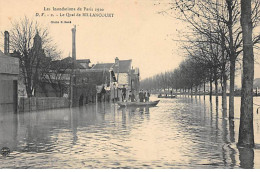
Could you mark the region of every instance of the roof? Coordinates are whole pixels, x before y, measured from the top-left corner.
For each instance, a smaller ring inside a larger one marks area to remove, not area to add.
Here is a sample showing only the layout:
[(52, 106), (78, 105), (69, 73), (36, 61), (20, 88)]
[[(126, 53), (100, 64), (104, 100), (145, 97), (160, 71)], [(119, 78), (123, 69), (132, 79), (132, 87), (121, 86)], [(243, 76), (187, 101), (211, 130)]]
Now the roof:
[[(119, 60), (119, 73), (128, 73), (129, 71), (130, 69), (131, 71), (131, 66), (132, 60)], [(113, 68), (113, 69), (116, 73), (118, 70), (118, 66), (114, 65)]]
[(16, 58), (6, 55), (0, 50), (0, 57), (1, 61), (0, 66), (0, 73), (7, 74), (11, 74), (18, 75), (19, 73), (19, 60), (20, 59)]
[(104, 70), (110, 70), (110, 68), (115, 64), (113, 63), (99, 63), (95, 65), (91, 68), (93, 69)]
[[(90, 69), (103, 70), (110, 70), (112, 68), (114, 72), (117, 72), (118, 70), (118, 68), (115, 63), (99, 63), (95, 65)], [(119, 60), (119, 73), (126, 73), (130, 72), (131, 68), (131, 66), (132, 60)]]
[[(71, 69), (72, 67), (72, 57), (66, 57), (66, 58), (59, 60), (52, 61), (51, 64), (52, 68), (55, 69), (59, 68), (62, 69)], [(85, 67), (81, 65), (78, 61), (75, 61), (75, 69), (85, 69)]]
[(90, 63), (90, 59), (77, 59), (76, 61), (79, 63)]

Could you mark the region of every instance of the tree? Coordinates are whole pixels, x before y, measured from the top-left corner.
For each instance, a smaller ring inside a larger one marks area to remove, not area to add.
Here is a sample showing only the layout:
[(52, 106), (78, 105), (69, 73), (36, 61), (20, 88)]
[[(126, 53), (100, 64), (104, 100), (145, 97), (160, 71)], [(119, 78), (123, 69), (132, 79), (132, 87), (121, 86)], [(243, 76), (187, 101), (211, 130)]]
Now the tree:
[[(212, 35), (212, 31), (218, 33), (212, 40), (214, 44), (217, 44), (224, 48), (228, 58), (229, 62), (230, 93), (229, 98), (229, 117), (234, 119), (234, 93), (236, 62), (238, 59), (239, 54), (243, 51), (242, 44), (242, 32), (241, 28), (239, 24), (240, 8), (240, 4), (238, 0), (216, 0), (212, 1), (204, 0), (191, 0), (187, 1), (181, 0), (175, 0), (174, 3), (170, 2), (167, 4), (170, 8), (167, 9), (160, 12), (161, 14), (165, 14), (173, 16), (178, 19), (183, 21), (189, 23), (192, 31), (195, 31), (210, 38)], [(257, 26), (259, 22), (260, 1), (254, 0), (252, 2), (252, 23), (253, 28)], [(257, 35), (253, 41), (254, 44), (259, 42), (260, 35)], [(174, 13), (172, 9), (178, 9), (177, 11), (181, 13)], [(222, 45), (223, 41), (225, 43), (223, 47)], [(224, 78), (222, 78), (225, 84)], [(226, 87), (221, 87), (224, 89)]]
[(43, 27), (35, 21), (25, 17), (23, 19), (14, 22), (10, 31), (10, 49), (14, 51), (17, 55), (20, 61), (21, 76), (26, 88), (27, 95), (30, 97), (34, 95), (38, 84), (39, 84), (39, 79), (47, 69), (46, 66), (48, 66), (53, 58), (59, 57), (59, 53), (56, 47), (53, 43), (49, 36), (48, 28)]
[[(68, 77), (69, 79), (70, 72), (73, 66), (73, 61), (71, 57), (67, 57), (67, 58), (61, 60), (57, 60), (51, 61), (51, 63), (41, 77), (41, 86), (42, 90), (45, 90), (45, 84), (48, 83), (49, 83), (54, 90), (57, 97), (59, 97), (63, 96), (63, 93), (69, 88), (67, 88), (68, 83), (66, 83), (67, 79)], [(48, 96), (46, 91), (44, 95)]]
[(248, 147), (254, 147), (254, 141), (253, 118), (253, 91), (254, 69), (254, 55), (253, 50), (252, 31), (253, 25), (252, 27), (251, 8), (251, 0), (241, 0), (241, 22), (243, 38), (243, 69), (242, 84), (241, 101), (240, 118), (239, 137), (238, 144), (239, 146)]

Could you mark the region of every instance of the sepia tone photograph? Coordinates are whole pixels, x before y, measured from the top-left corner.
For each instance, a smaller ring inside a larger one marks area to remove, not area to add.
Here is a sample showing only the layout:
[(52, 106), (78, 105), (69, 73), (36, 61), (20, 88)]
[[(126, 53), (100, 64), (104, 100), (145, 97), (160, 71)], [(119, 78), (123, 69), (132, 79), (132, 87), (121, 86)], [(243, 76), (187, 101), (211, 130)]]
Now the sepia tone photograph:
[(260, 23), (260, 0), (254, 0), (121, 0), (0, 0), (0, 169), (260, 169)]

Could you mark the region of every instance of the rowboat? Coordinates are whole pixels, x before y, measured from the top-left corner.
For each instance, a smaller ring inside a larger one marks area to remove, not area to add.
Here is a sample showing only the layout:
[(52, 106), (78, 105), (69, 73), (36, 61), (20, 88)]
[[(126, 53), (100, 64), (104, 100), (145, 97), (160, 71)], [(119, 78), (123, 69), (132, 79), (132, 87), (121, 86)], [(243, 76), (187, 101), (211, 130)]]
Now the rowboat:
[(159, 102), (161, 100), (157, 100), (157, 101), (141, 102), (117, 102), (120, 107), (131, 106), (156, 106)]
[(158, 98), (176, 98), (176, 96), (174, 95), (170, 96), (172, 95), (166, 96), (158, 95)]

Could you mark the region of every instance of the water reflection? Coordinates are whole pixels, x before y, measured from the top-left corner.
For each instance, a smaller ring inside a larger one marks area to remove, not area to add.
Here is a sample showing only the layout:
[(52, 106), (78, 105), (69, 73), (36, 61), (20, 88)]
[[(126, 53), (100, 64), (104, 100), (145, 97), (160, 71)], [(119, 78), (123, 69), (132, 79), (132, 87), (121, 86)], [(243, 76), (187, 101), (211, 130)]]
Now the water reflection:
[(254, 150), (250, 148), (238, 148), (239, 152), (240, 167), (243, 168), (250, 169), (254, 168)]
[[(101, 103), (97, 105), (89, 105), (78, 108), (68, 109), (60, 109), (20, 114), (16, 115), (12, 114), (4, 115), (0, 115), (0, 147), (9, 147), (12, 153), (7, 157), (0, 157), (1, 161), (0, 168), (260, 168), (259, 158), (260, 154), (259, 149), (253, 149), (237, 148), (236, 143), (238, 136), (239, 116), (235, 116), (235, 119), (231, 120), (227, 117), (227, 111), (221, 109), (221, 97), (217, 101), (211, 100), (215, 103), (210, 103), (208, 96), (193, 96), (183, 96), (176, 99), (162, 99), (157, 107), (138, 107), (120, 108), (115, 104)], [(258, 125), (254, 125), (255, 131), (256, 145), (260, 145), (258, 139), (260, 135)], [(259, 117), (255, 115), (254, 122), (259, 124)], [(235, 97), (236, 109), (240, 103)]]

